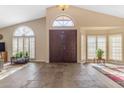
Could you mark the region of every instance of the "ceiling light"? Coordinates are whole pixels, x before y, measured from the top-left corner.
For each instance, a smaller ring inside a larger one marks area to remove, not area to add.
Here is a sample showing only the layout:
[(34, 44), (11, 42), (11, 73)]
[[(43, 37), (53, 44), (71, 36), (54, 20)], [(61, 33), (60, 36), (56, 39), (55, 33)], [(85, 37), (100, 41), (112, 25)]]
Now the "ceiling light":
[(69, 5), (59, 5), (59, 9), (63, 11), (64, 11), (69, 8)]

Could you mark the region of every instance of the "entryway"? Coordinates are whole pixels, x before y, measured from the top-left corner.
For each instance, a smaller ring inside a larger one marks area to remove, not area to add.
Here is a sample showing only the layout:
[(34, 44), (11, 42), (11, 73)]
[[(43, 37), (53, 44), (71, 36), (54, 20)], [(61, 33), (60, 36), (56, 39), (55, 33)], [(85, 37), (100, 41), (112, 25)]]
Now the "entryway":
[(77, 61), (77, 30), (50, 30), (49, 33), (49, 39), (50, 45), (49, 47), (50, 51), (49, 49), (50, 62), (54, 62), (61, 63), (59, 62), (76, 63)]

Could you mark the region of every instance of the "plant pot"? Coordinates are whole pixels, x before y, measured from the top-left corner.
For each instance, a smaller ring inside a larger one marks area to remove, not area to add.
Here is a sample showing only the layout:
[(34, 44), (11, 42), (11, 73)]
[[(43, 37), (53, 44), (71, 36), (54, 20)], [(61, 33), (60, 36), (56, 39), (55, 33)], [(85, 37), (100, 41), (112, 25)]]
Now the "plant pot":
[(98, 57), (98, 59), (102, 59), (102, 57)]

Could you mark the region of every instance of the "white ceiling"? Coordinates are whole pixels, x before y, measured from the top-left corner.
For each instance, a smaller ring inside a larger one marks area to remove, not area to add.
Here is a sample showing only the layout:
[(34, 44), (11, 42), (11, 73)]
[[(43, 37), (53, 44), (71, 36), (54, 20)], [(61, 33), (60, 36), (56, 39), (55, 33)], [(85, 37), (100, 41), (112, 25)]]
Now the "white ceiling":
[[(1, 4), (0, 9), (0, 28), (6, 27), (12, 25), (17, 24), (19, 23), (28, 21), (40, 18), (45, 16), (46, 8), (51, 7), (51, 5), (44, 5), (46, 6), (40, 5), (29, 5), (25, 6), (27, 5), (23, 6), (25, 5), (17, 6), (19, 5), (14, 6), (10, 5), (12, 6), (2, 6)], [(111, 15), (116, 16), (122, 18), (124, 18), (124, 6), (106, 6), (90, 5), (87, 6), (83, 5), (79, 5), (77, 6), (76, 4), (77, 7), (84, 8), (89, 10), (98, 12)]]
[(76, 6), (82, 8), (93, 11), (106, 14), (114, 16), (121, 18), (124, 18), (124, 5), (82, 5), (84, 6), (78, 5), (80, 6)]
[(12, 25), (17, 24), (19, 23), (28, 21), (40, 18), (45, 16), (46, 8), (50, 6), (44, 6), (40, 5), (42, 6), (34, 5), (27, 5), (27, 6), (25, 5), (21, 6), (23, 5), (18, 5), (14, 6), (10, 5), (12, 6), (4, 6), (4, 5), (2, 6), (1, 4), (0, 9), (0, 28), (6, 27)]

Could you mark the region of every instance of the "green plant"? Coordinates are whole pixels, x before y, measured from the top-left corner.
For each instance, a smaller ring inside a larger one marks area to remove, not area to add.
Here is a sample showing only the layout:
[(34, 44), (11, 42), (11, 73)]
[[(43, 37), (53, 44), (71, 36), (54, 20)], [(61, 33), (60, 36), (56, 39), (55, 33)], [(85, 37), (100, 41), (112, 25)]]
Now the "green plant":
[(29, 52), (25, 52), (21, 51), (22, 52), (17, 52), (15, 56), (16, 58), (20, 58), (29, 56), (28, 53)]
[(15, 56), (17, 57), (15, 58), (20, 58), (20, 52), (17, 52)]
[(25, 55), (26, 57), (29, 56), (28, 52), (26, 52)]
[(23, 56), (23, 52), (20, 52), (20, 58), (24, 57)]
[(27, 52), (23, 52), (23, 57), (27, 57), (28, 56), (28, 52), (26, 51)]
[(102, 59), (104, 52), (102, 49), (97, 49), (96, 51), (96, 55), (98, 59)]

